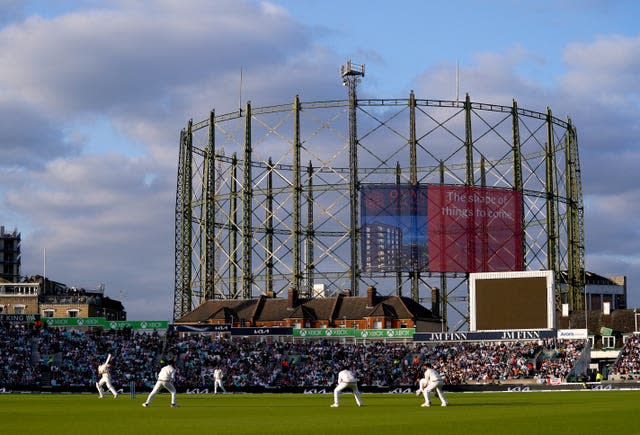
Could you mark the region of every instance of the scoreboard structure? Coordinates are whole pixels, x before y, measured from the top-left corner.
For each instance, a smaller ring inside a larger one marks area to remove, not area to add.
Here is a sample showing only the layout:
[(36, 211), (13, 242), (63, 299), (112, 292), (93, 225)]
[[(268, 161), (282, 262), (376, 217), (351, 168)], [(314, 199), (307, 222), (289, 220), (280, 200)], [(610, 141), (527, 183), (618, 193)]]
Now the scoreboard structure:
[(473, 273), (469, 275), (470, 303), (470, 331), (555, 329), (554, 275), (551, 270), (544, 271), (533, 271), (490, 273)]

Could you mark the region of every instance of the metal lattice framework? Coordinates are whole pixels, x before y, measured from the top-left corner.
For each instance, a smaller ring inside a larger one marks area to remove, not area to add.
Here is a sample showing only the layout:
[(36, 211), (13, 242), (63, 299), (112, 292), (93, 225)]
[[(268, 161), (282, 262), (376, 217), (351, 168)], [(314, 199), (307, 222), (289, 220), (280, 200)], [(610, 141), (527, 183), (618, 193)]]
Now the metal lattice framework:
[(468, 95), (463, 101), (417, 99), (412, 91), (407, 99), (357, 99), (356, 87), (364, 71), (357, 68), (342, 72), (350, 97), (346, 100), (301, 102), (297, 95), (291, 104), (256, 108), (249, 103), (239, 111), (218, 116), (212, 111), (207, 119), (187, 125), (180, 135), (176, 204), (174, 320), (208, 299), (245, 299), (263, 295), (278, 296), (295, 287), (302, 296), (312, 297), (315, 284), (323, 284), (330, 294), (348, 287), (353, 295), (372, 284), (383, 294), (408, 295), (421, 302), (431, 300), (434, 286), (440, 289), (438, 304), (445, 325), (451, 309), (460, 316), (456, 329), (468, 320), (467, 275), (459, 273), (362, 273), (359, 256), (359, 188), (364, 183), (429, 183), (508, 188), (522, 192), (525, 270), (550, 269), (556, 273), (557, 302), (568, 303), (571, 309), (583, 308), (584, 270), (583, 208), (577, 134), (570, 120), (564, 121), (553, 116), (550, 108), (544, 113), (519, 108), (514, 100), (510, 106), (473, 102)]

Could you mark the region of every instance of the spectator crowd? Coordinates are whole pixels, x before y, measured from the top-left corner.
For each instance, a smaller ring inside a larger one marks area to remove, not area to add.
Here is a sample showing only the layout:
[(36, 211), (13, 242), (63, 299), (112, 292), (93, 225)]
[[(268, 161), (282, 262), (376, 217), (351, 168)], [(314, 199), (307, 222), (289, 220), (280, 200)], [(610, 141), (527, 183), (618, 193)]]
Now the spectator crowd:
[[(274, 340), (202, 335), (197, 334), (181, 336), (170, 330), (165, 333), (124, 330), (94, 331), (84, 332), (73, 330), (3, 323), (0, 327), (0, 386), (34, 386), (93, 387), (98, 377), (96, 369), (109, 353), (113, 355), (111, 375), (115, 385), (126, 386), (132, 381), (139, 387), (152, 387), (164, 357), (176, 358), (176, 385), (193, 388), (210, 388), (214, 385), (213, 371), (219, 367), (225, 374), (224, 385), (237, 388), (248, 387), (329, 386), (335, 384), (338, 371), (345, 365), (356, 371), (361, 385), (387, 387), (413, 387), (423, 374), (423, 364), (429, 361), (449, 385), (475, 383), (500, 383), (511, 380), (537, 379), (551, 376), (566, 378), (582, 352), (585, 341), (528, 341), (480, 342), (412, 343), (373, 341), (344, 343), (336, 340), (320, 339), (302, 339)], [(637, 369), (639, 343), (632, 358)], [(630, 363), (621, 363), (621, 369), (631, 370)]]
[(622, 380), (640, 380), (640, 335), (634, 335), (628, 339), (617, 360), (609, 369), (609, 374), (613, 375)]

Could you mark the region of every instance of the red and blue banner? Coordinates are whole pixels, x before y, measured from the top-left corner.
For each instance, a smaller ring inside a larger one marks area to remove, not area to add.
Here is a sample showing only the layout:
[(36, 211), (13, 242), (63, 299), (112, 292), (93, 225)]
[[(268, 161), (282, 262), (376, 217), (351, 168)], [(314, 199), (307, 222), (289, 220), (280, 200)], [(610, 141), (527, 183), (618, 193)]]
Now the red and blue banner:
[(523, 254), (522, 193), (510, 189), (452, 185), (364, 185), (361, 190), (361, 240), (362, 268), (364, 272), (428, 271), (433, 272), (491, 272), (524, 270)]

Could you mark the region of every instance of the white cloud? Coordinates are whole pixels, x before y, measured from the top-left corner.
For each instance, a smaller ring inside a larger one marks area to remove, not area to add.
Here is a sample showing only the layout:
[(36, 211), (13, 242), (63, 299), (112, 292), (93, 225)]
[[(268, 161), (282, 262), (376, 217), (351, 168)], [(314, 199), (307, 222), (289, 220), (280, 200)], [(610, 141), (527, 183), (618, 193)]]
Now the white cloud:
[(640, 69), (640, 34), (633, 37), (617, 35), (599, 36), (594, 43), (577, 43), (571, 44), (565, 49), (564, 60), (570, 68), (563, 80), (563, 86), (577, 93), (606, 105), (625, 104), (631, 103), (637, 110), (640, 106), (638, 102), (639, 91), (638, 84), (638, 73)]
[(282, 14), (273, 13), (274, 7), (256, 8), (252, 3), (223, 1), (192, 4), (186, 7), (178, 2), (158, 2), (151, 8), (141, 8), (129, 3), (121, 9), (89, 10), (62, 15), (49, 19), (30, 17), (24, 22), (7, 27), (0, 32), (0, 81), (4, 94), (50, 110), (63, 117), (84, 111), (105, 113), (161, 109), (172, 94), (185, 86), (197, 87), (229, 70), (238, 71), (242, 65), (275, 65), (287, 62), (291, 55), (296, 56), (308, 43), (301, 27)]
[[(316, 89), (333, 85), (339, 88), (336, 63), (328, 52), (311, 44), (303, 28), (281, 9), (270, 4), (245, 1), (190, 2), (162, 1), (150, 8), (134, 2), (112, 2), (102, 9), (91, 8), (46, 18), (33, 16), (0, 29), (0, 112), (6, 115), (0, 123), (0, 139), (17, 151), (2, 163), (17, 168), (1, 172), (2, 181), (11, 180), (10, 189), (5, 190), (0, 221), (23, 232), (23, 274), (42, 273), (42, 248), (47, 250), (47, 275), (56, 281), (92, 288), (104, 281), (109, 296), (118, 298), (123, 290), (130, 318), (166, 318), (171, 315), (174, 279), (174, 214), (179, 132), (189, 118), (204, 119), (214, 107), (218, 113), (237, 110), (239, 69), (245, 69), (244, 98), (256, 101), (260, 106), (290, 102), (298, 91), (314, 98), (328, 94)], [(78, 128), (79, 123), (99, 119), (114, 128), (126, 143), (88, 152), (90, 128)], [(134, 155), (119, 153), (129, 142), (142, 149)], [(330, 64), (336, 75), (321, 79)]]

